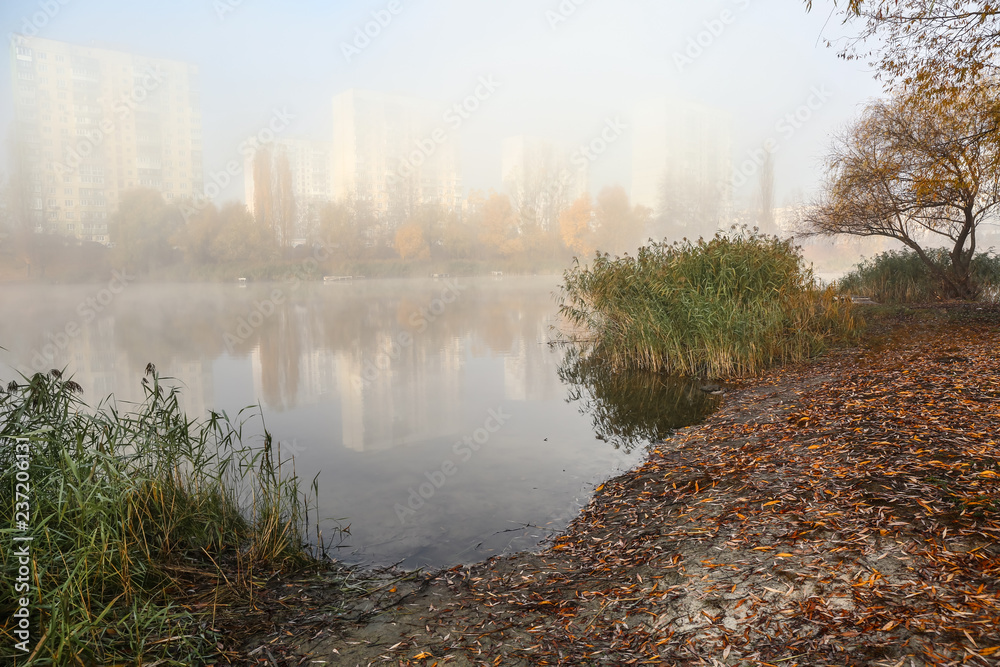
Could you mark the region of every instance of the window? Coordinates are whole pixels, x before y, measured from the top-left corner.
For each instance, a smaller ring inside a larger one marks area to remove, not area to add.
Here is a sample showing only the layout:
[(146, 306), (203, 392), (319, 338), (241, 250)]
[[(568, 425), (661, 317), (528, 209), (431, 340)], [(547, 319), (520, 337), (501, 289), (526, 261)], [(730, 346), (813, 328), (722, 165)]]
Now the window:
[(64, 190), (64, 194), (67, 195), (73, 195), (74, 193), (73, 188), (65, 188)]
[(71, 207), (74, 205), (74, 201), (72, 200), (65, 200), (65, 206), (70, 207)]

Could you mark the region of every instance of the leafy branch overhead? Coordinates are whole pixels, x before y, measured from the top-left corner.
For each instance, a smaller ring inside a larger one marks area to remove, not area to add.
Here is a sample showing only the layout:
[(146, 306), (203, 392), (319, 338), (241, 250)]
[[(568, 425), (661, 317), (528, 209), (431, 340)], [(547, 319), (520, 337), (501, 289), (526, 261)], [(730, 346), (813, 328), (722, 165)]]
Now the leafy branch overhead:
[[(1000, 4), (986, 0), (979, 0), (943, 2), (939, 0), (851, 0), (841, 2), (833, 1), (834, 11), (841, 15), (845, 24), (861, 26), (858, 33), (841, 48), (841, 56), (851, 59), (865, 59), (880, 70), (881, 77), (890, 85), (901, 83), (929, 90), (956, 88), (992, 77), (997, 73), (996, 55), (1000, 42)], [(804, 0), (808, 10), (813, 8), (813, 0)]]

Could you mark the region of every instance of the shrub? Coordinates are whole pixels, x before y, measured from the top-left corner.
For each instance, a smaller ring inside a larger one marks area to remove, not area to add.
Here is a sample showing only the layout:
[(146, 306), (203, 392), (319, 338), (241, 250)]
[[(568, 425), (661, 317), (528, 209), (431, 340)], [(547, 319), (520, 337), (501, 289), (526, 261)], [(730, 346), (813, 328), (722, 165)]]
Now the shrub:
[[(867, 297), (879, 302), (888, 304), (925, 303), (941, 300), (948, 290), (920, 258), (914, 250), (884, 252), (872, 258), (861, 261), (855, 268), (836, 283), (836, 288), (840, 293)], [(1000, 256), (990, 253), (981, 253), (974, 257), (971, 264), (971, 282), (981, 300), (996, 302), (1000, 296)], [(951, 263), (946, 249), (930, 249), (926, 254), (944, 271), (948, 271)]]
[(757, 374), (773, 364), (803, 359), (821, 352), (829, 341), (852, 335), (856, 327), (848, 304), (835, 301), (832, 290), (821, 291), (792, 242), (745, 231), (696, 242), (652, 243), (640, 249), (636, 258), (597, 254), (589, 267), (577, 263), (565, 272), (560, 312), (584, 334), (576, 339), (591, 344), (591, 352), (614, 369), (632, 368), (693, 375), (721, 376), (737, 374)]

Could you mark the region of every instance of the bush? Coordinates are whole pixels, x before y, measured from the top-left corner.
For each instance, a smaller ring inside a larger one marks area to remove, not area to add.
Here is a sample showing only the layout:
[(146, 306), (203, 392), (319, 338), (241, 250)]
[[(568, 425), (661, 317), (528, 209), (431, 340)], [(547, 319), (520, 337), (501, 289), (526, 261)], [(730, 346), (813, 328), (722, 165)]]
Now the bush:
[[(176, 600), (194, 582), (225, 582), (226, 596), (251, 594), (260, 570), (308, 562), (305, 540), (306, 507), (296, 477), (283, 471), (266, 434), (262, 446), (243, 445), (240, 425), (214, 412), (206, 422), (192, 422), (179, 411), (175, 389), (165, 390), (150, 368), (145, 401), (126, 414), (110, 403), (90, 409), (77, 397), (78, 384), (62, 381), (58, 372), (39, 374), (0, 390), (0, 521), (6, 544), (0, 555), (0, 570), (6, 584), (0, 602), (4, 613), (0, 659), (27, 658), (15, 648), (17, 619), (12, 616), (22, 596), (29, 600), (32, 664), (200, 664), (216, 651), (217, 636), (202, 619)], [(10, 545), (30, 544), (30, 586), (27, 592), (13, 591), (21, 563)]]
[(593, 353), (614, 369), (640, 369), (717, 377), (736, 374), (756, 374), (776, 363), (799, 360), (820, 353), (830, 340), (851, 336), (856, 329), (849, 305), (836, 301), (831, 290), (821, 291), (792, 242), (746, 232), (731, 235), (718, 234), (710, 241), (649, 244), (639, 250), (637, 257), (613, 257), (598, 252), (590, 268), (577, 264), (565, 273), (560, 312), (584, 333), (576, 338), (591, 343)]
[[(836, 283), (836, 288), (840, 293), (871, 298), (877, 302), (889, 304), (924, 303), (941, 300), (947, 289), (913, 250), (885, 252), (863, 261)], [(972, 283), (981, 300), (996, 302), (1000, 296), (1000, 257), (991, 253), (981, 253), (974, 257), (971, 264)], [(929, 249), (926, 254), (944, 271), (949, 271), (951, 264), (947, 249)]]

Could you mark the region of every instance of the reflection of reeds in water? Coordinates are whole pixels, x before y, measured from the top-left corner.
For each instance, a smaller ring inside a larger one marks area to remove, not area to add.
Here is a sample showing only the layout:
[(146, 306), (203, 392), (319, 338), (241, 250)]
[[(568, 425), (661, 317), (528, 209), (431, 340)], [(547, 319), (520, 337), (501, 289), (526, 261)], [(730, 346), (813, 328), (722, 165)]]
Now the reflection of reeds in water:
[[(175, 601), (188, 589), (211, 583), (220, 603), (251, 596), (262, 574), (307, 560), (306, 534), (310, 506), (288, 461), (283, 461), (268, 434), (260, 447), (244, 443), (242, 426), (215, 412), (204, 422), (191, 421), (179, 411), (177, 391), (163, 387), (151, 366), (143, 383), (146, 399), (129, 412), (121, 412), (113, 402), (85, 410), (73, 381), (63, 382), (58, 373), (38, 374), (0, 394), (0, 515), (7, 533), (30, 535), (33, 573), (30, 596), (33, 649), (40, 664), (192, 664), (215, 652), (215, 638), (200, 626), (205, 621)], [(30, 477), (30, 520), (27, 526), (16, 526), (15, 480), (19, 471)], [(14, 582), (20, 564), (7, 548), (0, 556), (5, 581)], [(0, 650), (2, 658), (15, 656), (9, 621)], [(1, 606), (13, 610), (12, 586), (6, 586)], [(199, 606), (214, 614), (213, 599)]]
[(650, 244), (640, 249), (636, 258), (597, 255), (589, 266), (576, 265), (565, 273), (561, 313), (577, 326), (591, 332), (593, 354), (614, 369), (638, 369), (714, 377), (757, 374), (773, 364), (804, 359), (821, 351), (830, 340), (851, 336), (857, 329), (848, 304), (836, 302), (832, 290), (820, 291), (791, 242), (752, 233), (717, 237), (709, 241)]
[(718, 406), (719, 399), (701, 390), (701, 383), (684, 378), (647, 371), (616, 372), (598, 360), (583, 356), (577, 347), (569, 349), (558, 371), (560, 379), (569, 386), (568, 402), (580, 401), (580, 413), (592, 418), (597, 437), (627, 451), (648, 443), (657, 442), (669, 436), (674, 430), (698, 423)]

